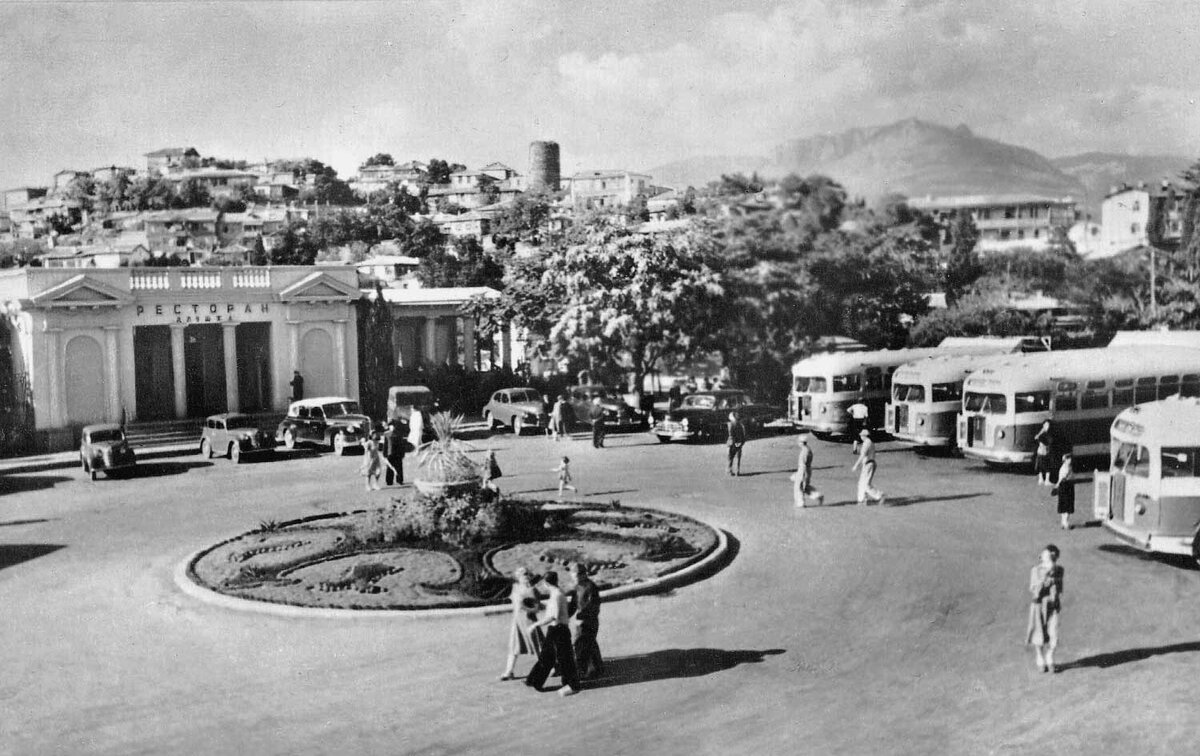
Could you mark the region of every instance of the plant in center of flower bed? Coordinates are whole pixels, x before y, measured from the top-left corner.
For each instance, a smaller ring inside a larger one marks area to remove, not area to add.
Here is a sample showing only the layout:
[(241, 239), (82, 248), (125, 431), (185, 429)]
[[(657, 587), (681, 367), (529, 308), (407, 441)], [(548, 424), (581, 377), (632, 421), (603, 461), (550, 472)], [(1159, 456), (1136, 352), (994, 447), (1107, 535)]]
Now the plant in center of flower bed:
[(481, 469), (467, 456), (465, 445), (458, 439), (463, 423), (462, 415), (452, 416), (444, 411), (431, 417), (431, 427), (435, 436), (434, 440), (422, 446), (418, 454), (413, 483), (419, 492), (429, 495), (456, 493), (478, 488), (481, 480)]

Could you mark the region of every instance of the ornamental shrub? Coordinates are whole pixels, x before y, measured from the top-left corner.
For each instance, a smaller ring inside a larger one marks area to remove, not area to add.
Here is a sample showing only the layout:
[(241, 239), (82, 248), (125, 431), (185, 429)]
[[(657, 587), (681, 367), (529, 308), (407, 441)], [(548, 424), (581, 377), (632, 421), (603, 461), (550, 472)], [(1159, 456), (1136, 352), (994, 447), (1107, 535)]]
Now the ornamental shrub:
[(511, 541), (530, 540), (544, 536), (546, 514), (538, 503), (499, 498), (487, 490), (452, 496), (417, 496), (407, 501), (371, 513), (364, 522), (356, 526), (350, 535), (357, 541), (368, 544), (378, 544), (420, 541), (437, 538), (447, 544), (460, 548), (491, 541)]

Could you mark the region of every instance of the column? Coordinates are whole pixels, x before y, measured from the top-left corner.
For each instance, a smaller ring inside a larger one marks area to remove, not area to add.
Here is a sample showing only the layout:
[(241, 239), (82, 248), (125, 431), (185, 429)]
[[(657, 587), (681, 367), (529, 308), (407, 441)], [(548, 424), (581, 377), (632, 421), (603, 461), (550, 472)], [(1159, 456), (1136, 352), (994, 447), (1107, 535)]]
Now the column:
[(240, 410), (237, 361), (236, 329), (237, 323), (222, 323), (225, 382), (227, 398), (227, 411), (236, 412)]
[(436, 326), (437, 318), (432, 316), (425, 317), (424, 340), (424, 357), (426, 362), (431, 365), (436, 365), (437, 361), (436, 348), (436, 343), (437, 331)]
[(473, 317), (469, 316), (462, 317), (463, 339), (463, 359), (462, 363), (466, 371), (474, 372), (477, 369), (475, 343), (475, 321)]
[(501, 330), (501, 339), (502, 367), (505, 369), (512, 369), (513, 365), (512, 358), (512, 337), (510, 325), (506, 323)]
[(65, 416), (64, 395), (62, 383), (62, 363), (63, 355), (60, 348), (62, 328), (44, 327), (45, 349), (48, 370), (47, 374), (48, 386), (48, 412), (49, 426), (53, 428), (63, 427), (66, 423)]
[(107, 386), (107, 416), (110, 420), (119, 421), (121, 416), (121, 401), (119, 389), (120, 379), (118, 353), (118, 326), (104, 326), (105, 356), (105, 379)]
[(346, 363), (348, 359), (346, 352), (346, 319), (334, 319), (334, 326), (335, 380), (340, 395), (348, 395)]
[(185, 324), (171, 324), (171, 345), (174, 386), (175, 414), (177, 418), (186, 418), (187, 408), (186, 375), (184, 354), (185, 342), (184, 336)]
[(284, 381), (291, 380), (291, 371), (300, 371), (299, 356), (299, 332), (300, 322), (296, 320), (288, 320), (289, 342), (289, 359), (290, 367), (288, 373), (288, 378)]

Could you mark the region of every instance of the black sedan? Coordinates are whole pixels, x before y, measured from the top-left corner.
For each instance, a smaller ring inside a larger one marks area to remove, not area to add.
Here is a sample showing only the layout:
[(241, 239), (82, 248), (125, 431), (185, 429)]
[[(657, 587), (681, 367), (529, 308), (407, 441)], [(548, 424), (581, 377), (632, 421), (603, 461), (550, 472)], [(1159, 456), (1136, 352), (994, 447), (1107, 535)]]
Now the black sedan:
[(689, 394), (683, 398), (679, 407), (669, 411), (651, 430), (661, 442), (724, 438), (730, 412), (736, 409), (748, 433), (752, 434), (759, 431), (768, 423), (778, 418), (781, 414), (779, 408), (768, 405), (755, 403), (748, 394), (738, 390), (721, 390)]
[(593, 423), (592, 416), (595, 400), (599, 399), (602, 412), (602, 423), (609, 430), (646, 428), (646, 417), (641, 411), (630, 406), (615, 392), (605, 386), (592, 384), (573, 387), (568, 392), (568, 400), (577, 422), (589, 425)]

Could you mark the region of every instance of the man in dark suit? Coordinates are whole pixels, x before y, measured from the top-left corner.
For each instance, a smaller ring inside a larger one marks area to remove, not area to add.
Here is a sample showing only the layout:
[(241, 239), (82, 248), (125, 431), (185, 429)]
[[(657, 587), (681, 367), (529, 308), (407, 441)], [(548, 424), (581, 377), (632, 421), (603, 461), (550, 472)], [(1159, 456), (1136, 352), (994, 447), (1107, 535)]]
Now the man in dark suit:
[(581, 680), (603, 676), (603, 661), (597, 640), (599, 626), (600, 596), (598, 587), (590, 578), (585, 566), (577, 562), (571, 564), (570, 571), (575, 583), (569, 598), (569, 613), (575, 618), (573, 648), (577, 667)]
[(389, 486), (394, 485), (403, 485), (403, 460), (405, 455), (407, 439), (407, 429), (403, 428), (399, 420), (394, 418), (389, 423), (388, 428), (383, 437), (384, 446), (383, 450), (384, 454), (391, 466), (385, 472), (385, 484)]
[[(740, 475), (740, 467), (743, 447), (746, 440), (746, 430), (740, 419), (737, 409), (730, 412), (727, 428), (728, 472), (730, 476)], [(735, 460), (736, 462), (736, 473), (735, 470)]]
[(592, 441), (594, 448), (603, 448), (605, 435), (604, 416), (604, 410), (600, 397), (594, 397), (592, 406), (589, 411), (589, 418), (592, 423)]

